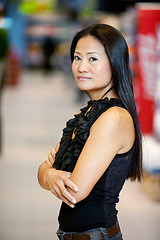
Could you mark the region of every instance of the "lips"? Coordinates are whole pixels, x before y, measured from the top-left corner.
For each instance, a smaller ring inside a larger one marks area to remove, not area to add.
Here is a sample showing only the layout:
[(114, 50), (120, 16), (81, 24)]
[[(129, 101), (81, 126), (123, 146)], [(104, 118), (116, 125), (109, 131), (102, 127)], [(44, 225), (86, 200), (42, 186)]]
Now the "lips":
[(92, 78), (89, 77), (83, 76), (78, 76), (78, 80), (82, 81), (86, 81)]

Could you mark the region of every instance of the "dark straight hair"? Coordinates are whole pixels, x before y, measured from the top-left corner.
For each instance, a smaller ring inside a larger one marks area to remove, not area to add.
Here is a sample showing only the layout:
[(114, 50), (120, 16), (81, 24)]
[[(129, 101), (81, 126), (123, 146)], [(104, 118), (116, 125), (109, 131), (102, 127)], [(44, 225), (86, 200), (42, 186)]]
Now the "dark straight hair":
[(124, 105), (128, 111), (132, 116), (135, 128), (135, 144), (136, 146), (135, 155), (132, 161), (131, 168), (130, 172), (128, 176), (131, 180), (136, 180), (140, 181), (142, 173), (142, 144), (140, 128), (136, 108), (134, 98), (132, 78), (130, 67), (129, 58), (128, 47), (126, 42), (122, 34), (117, 29), (112, 26), (104, 24), (94, 24), (83, 29), (75, 35), (73, 39), (71, 44), (70, 53), (71, 60), (73, 63), (75, 49), (77, 44), (80, 39), (88, 35), (95, 37), (103, 45), (110, 62), (112, 73), (113, 85), (114, 89)]

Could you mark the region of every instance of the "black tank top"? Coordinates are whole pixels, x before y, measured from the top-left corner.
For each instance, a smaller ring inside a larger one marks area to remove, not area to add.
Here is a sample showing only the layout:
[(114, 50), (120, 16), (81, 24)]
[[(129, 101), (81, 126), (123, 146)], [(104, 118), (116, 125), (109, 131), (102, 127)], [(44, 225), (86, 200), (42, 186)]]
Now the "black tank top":
[[(103, 227), (107, 228), (112, 226), (116, 223), (117, 219), (117, 214), (116, 205), (119, 201), (119, 194), (122, 188), (124, 183), (127, 178), (130, 171), (130, 168), (134, 153), (135, 153), (135, 143), (132, 147), (128, 152), (121, 154), (117, 154), (112, 161), (107, 169), (99, 180), (94, 187), (88, 196), (83, 200), (75, 205), (73, 209), (64, 203), (62, 203), (58, 219), (59, 220), (60, 230), (68, 232), (80, 232), (92, 229), (99, 227)], [(74, 118), (69, 120), (66, 125), (63, 131), (63, 135), (61, 140), (59, 149), (56, 155), (55, 162), (53, 166), (57, 169), (68, 171), (72, 172), (75, 166), (77, 160), (89, 135), (90, 129), (93, 124), (101, 114), (111, 107), (117, 106), (120, 107), (125, 108), (121, 101), (119, 99), (111, 98), (110, 100), (106, 98), (98, 100), (89, 101), (87, 107), (81, 109), (80, 113), (74, 116)], [(74, 133), (74, 138), (72, 139), (73, 131)]]

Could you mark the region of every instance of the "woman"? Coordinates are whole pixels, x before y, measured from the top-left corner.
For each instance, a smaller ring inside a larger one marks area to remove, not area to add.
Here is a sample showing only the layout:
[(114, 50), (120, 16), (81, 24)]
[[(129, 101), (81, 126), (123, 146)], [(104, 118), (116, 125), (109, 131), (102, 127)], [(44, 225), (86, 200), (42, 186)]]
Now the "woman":
[(129, 63), (128, 48), (125, 39), (119, 31), (111, 26), (103, 24), (95, 24), (84, 29), (77, 33), (73, 39), (71, 46), (71, 53), (72, 69), (75, 80), (80, 90), (86, 91), (91, 100), (89, 101), (87, 106), (81, 109), (79, 113), (73, 118), (68, 121), (61, 140), (55, 149), (52, 149), (46, 160), (39, 168), (38, 177), (41, 186), (46, 189), (50, 190), (53, 194), (63, 201), (59, 215), (59, 229), (57, 233), (59, 239), (107, 239), (121, 240), (122, 236), (117, 219), (116, 203), (119, 201), (118, 197), (124, 183), (127, 178), (140, 181), (142, 172), (142, 159), (141, 136), (134, 99), (131, 73)]

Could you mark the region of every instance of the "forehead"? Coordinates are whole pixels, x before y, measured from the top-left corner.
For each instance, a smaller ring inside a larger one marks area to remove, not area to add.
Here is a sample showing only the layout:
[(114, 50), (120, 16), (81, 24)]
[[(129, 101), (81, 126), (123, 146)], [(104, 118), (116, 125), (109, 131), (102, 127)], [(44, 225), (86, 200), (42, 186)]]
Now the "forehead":
[(90, 35), (87, 35), (87, 36), (80, 38), (78, 42), (77, 43), (75, 50), (75, 51), (82, 52), (100, 52), (104, 53), (105, 51), (104, 47), (100, 41), (94, 37)]

